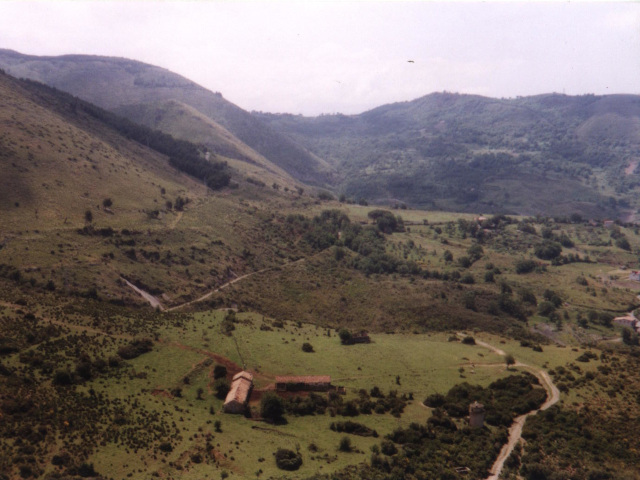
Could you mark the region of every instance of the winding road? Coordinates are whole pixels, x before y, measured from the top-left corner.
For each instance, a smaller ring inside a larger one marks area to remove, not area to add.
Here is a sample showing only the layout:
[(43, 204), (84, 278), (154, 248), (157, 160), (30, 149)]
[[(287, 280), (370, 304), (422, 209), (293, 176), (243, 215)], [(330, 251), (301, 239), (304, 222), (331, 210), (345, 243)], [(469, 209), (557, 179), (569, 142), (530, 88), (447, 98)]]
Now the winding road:
[[(523, 427), (528, 416), (535, 414), (539, 411), (543, 411), (549, 408), (560, 400), (560, 393), (547, 372), (540, 368), (517, 362), (513, 366), (522, 368), (528, 371), (537, 377), (547, 392), (547, 398), (540, 408), (517, 417), (509, 429), (509, 437), (508, 441), (502, 448), (490, 471), (490, 475), (485, 480), (498, 480), (502, 471), (505, 462), (514, 449), (519, 440), (521, 439)], [(486, 348), (501, 356), (507, 355), (504, 351), (483, 341), (476, 340), (476, 344)], [(467, 335), (459, 333), (458, 336), (463, 337)], [(476, 364), (477, 368), (483, 364)]]
[(157, 308), (162, 311), (170, 312), (205, 300), (214, 294), (235, 283), (252, 276), (268, 271), (300, 263), (305, 261), (305, 257), (297, 260), (273, 267), (269, 267), (240, 276), (212, 290), (200, 297), (194, 300), (169, 308), (164, 308), (159, 299), (147, 292), (141, 289), (122, 277), (126, 284), (130, 287), (146, 300), (153, 308)]

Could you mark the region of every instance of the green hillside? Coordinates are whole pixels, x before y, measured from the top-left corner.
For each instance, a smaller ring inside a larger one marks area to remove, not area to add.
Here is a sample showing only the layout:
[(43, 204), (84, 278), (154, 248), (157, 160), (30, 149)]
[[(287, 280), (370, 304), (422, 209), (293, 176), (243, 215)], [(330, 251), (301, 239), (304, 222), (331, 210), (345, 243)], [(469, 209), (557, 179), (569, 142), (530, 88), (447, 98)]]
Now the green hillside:
[(288, 173), (268, 160), (251, 148), (241, 142), (226, 129), (194, 108), (175, 100), (165, 102), (119, 107), (116, 112), (133, 121), (170, 134), (176, 138), (187, 140), (206, 147), (212, 153), (226, 157), (230, 161), (232, 166), (244, 171), (247, 175), (271, 185), (275, 182), (284, 186), (295, 188), (296, 182)]
[[(477, 199), (462, 208), (535, 207), (567, 216), (486, 215), (417, 209), (404, 205), (392, 210), (320, 196), (242, 141), (226, 127), (180, 99), (150, 100), (130, 108), (128, 115), (149, 126), (139, 125), (61, 91), (1, 73), (0, 84), (0, 480), (257, 479), (362, 480), (487, 479), (502, 448), (511, 444), (500, 479), (637, 480), (640, 462), (640, 332), (630, 328), (640, 310), (638, 268), (640, 229), (636, 223), (590, 221), (587, 216), (620, 212), (624, 194), (611, 201), (616, 161), (626, 155), (618, 190), (634, 191), (635, 97), (574, 98), (554, 95), (502, 102), (473, 97), (437, 95), (351, 117), (262, 117), (343, 168), (332, 150), (356, 153), (354, 138), (366, 152), (385, 154), (393, 138), (398, 152), (415, 155), (385, 169), (354, 155), (350, 182), (367, 172), (384, 189), (389, 175), (416, 158), (438, 168), (441, 193), (480, 185)], [(250, 371), (254, 384), (243, 414), (226, 414), (222, 406), (235, 373)], [(283, 375), (331, 377), (330, 391), (291, 391), (296, 382), (276, 380)], [(416, 195), (415, 181), (432, 182), (426, 179), (400, 177), (398, 194)], [(469, 405), (484, 404), (482, 426), (471, 425)], [(509, 440), (509, 427), (524, 414), (522, 435)], [(453, 208), (463, 200), (443, 195), (433, 202)], [(496, 185), (496, 204), (484, 204), (487, 185)], [(474, 134), (468, 129), (483, 122), (489, 126)], [(374, 190), (349, 190), (351, 196), (366, 195)], [(415, 125), (426, 125), (415, 139)]]
[(468, 95), (436, 93), (412, 101), (382, 106), (359, 115), (328, 115), (312, 118), (289, 115), (254, 114), (259, 118), (291, 136), (334, 165), (341, 174), (336, 190), (356, 199), (362, 197), (381, 203), (405, 202), (415, 206), (446, 210), (566, 215), (574, 212), (593, 217), (614, 216), (635, 218), (639, 177), (636, 171), (638, 146), (640, 139), (640, 97), (628, 95), (571, 97), (557, 94), (511, 99), (494, 99)]
[[(13, 76), (36, 80), (72, 94), (109, 110), (115, 110), (120, 107), (174, 100), (190, 106), (224, 127), (241, 141), (296, 178), (308, 183), (323, 184), (330, 180), (332, 169), (324, 162), (284, 135), (275, 131), (248, 113), (223, 98), (220, 93), (210, 91), (183, 77), (161, 68), (135, 61), (119, 58), (77, 55), (69, 55), (57, 57), (40, 57), (23, 55), (13, 51), (0, 49), (0, 67)], [(220, 148), (224, 149), (227, 142), (223, 142)]]

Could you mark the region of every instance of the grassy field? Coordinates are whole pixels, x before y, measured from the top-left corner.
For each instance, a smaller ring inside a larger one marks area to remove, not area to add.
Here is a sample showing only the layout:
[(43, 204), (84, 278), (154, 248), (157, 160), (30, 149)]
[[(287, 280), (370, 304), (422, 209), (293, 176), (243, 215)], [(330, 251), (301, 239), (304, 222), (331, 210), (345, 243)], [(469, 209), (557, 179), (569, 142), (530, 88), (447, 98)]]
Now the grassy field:
[[(485, 386), (497, 379), (509, 374), (501, 358), (484, 348), (449, 341), (449, 335), (373, 334), (371, 344), (342, 346), (336, 331), (305, 324), (287, 323), (270, 331), (260, 330), (260, 325), (272, 325), (272, 319), (249, 313), (238, 313), (233, 336), (221, 335), (220, 326), (226, 311), (211, 311), (192, 315), (179, 327), (166, 326), (158, 331), (160, 340), (151, 352), (130, 361), (130, 381), (115, 379), (93, 381), (91, 388), (105, 393), (111, 398), (137, 402), (148, 412), (160, 412), (166, 424), (174, 424), (179, 435), (172, 452), (165, 454), (154, 449), (141, 455), (113, 445), (98, 449), (90, 459), (96, 469), (108, 477), (125, 478), (130, 472), (137, 478), (151, 478), (154, 471), (170, 477), (179, 474), (181, 478), (219, 478), (223, 469), (237, 478), (254, 478), (261, 469), (265, 478), (284, 474), (275, 467), (272, 454), (277, 447), (299, 449), (303, 455), (303, 468), (288, 477), (299, 478), (317, 472), (330, 472), (368, 459), (371, 447), (380, 439), (350, 436), (356, 451), (349, 453), (338, 452), (337, 446), (343, 435), (328, 429), (332, 421), (347, 420), (341, 417), (331, 418), (328, 414), (302, 417), (287, 416), (287, 424), (276, 426), (239, 416), (221, 413), (222, 401), (213, 396), (210, 388), (211, 354), (221, 355), (256, 373), (256, 388), (266, 388), (279, 374), (331, 374), (333, 384), (347, 387), (347, 399), (356, 396), (359, 389), (370, 389), (376, 385), (384, 392), (393, 390), (414, 396), (400, 418), (385, 414), (359, 415), (354, 420), (374, 429), (382, 436), (399, 427), (406, 427), (412, 422), (424, 423), (430, 415), (430, 409), (419, 404), (428, 394), (443, 393), (456, 384), (464, 381)], [(215, 450), (214, 459), (204, 454), (207, 435)], [(305, 340), (313, 345), (315, 353), (304, 353), (300, 347)], [(195, 463), (192, 457), (199, 452), (203, 455), (204, 463)], [(169, 392), (180, 387), (181, 397), (172, 396)], [(221, 421), (221, 432), (215, 432), (215, 421)], [(311, 444), (318, 448), (315, 452), (308, 451)], [(203, 389), (202, 399), (198, 399), (198, 389)], [(491, 342), (501, 340), (487, 337)]]

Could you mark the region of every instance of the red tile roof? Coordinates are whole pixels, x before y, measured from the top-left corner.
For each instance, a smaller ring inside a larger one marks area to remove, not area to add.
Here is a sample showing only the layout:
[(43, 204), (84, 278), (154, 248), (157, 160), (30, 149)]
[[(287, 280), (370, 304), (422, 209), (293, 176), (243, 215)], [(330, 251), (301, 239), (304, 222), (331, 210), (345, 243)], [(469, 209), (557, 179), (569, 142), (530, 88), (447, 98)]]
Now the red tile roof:
[(247, 372), (241, 372), (235, 375), (230, 390), (227, 395), (225, 401), (225, 405), (233, 401), (240, 403), (245, 403), (248, 399), (252, 385), (252, 380), (253, 376)]
[(306, 384), (331, 384), (331, 377), (326, 375), (322, 376), (276, 376), (276, 383), (288, 383), (297, 384), (301, 383)]

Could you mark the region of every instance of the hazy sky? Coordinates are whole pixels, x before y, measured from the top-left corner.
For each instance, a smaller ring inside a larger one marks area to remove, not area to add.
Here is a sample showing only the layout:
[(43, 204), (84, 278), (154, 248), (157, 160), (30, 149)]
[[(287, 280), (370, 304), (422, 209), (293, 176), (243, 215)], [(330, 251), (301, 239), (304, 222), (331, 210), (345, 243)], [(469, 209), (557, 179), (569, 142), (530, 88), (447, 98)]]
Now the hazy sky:
[(640, 93), (640, 3), (634, 2), (476, 2), (318, 1), (174, 1), (0, 1), (0, 47), (36, 55), (79, 53), (126, 57), (165, 67), (225, 96), (229, 100), (248, 110), (310, 114), (329, 113), (358, 113), (385, 103), (410, 100), (437, 90), (503, 97), (551, 92), (572, 94)]

